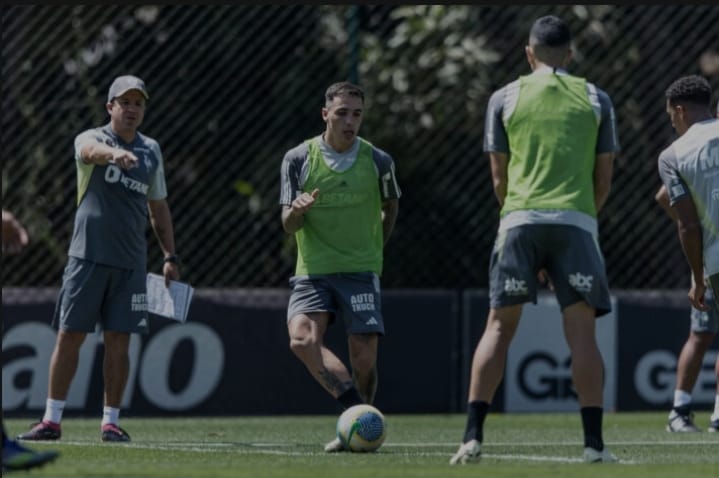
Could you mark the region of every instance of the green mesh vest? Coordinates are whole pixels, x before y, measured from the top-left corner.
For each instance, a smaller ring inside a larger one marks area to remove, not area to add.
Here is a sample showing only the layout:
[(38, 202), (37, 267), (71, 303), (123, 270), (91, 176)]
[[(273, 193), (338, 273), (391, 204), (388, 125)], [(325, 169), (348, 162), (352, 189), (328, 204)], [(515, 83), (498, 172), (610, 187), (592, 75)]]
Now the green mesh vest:
[(575, 76), (551, 74), (520, 76), (520, 90), (516, 108), (506, 123), (510, 151), (507, 192), (501, 215), (517, 210), (542, 209), (576, 210), (596, 217), (593, 178), (596, 155), (595, 151), (599, 125), (588, 98), (586, 80)]
[(333, 171), (327, 166), (321, 154), (318, 137), (307, 141), (308, 149), (309, 172), (303, 190), (309, 192), (319, 188), (318, 200), (305, 215), (303, 227), (296, 232), (298, 252), (296, 275), (337, 273), (344, 272), (374, 272), (381, 275), (383, 256), (383, 235), (381, 217), (381, 202), (377, 175), (372, 154), (372, 145), (361, 139), (356, 161), (349, 169), (341, 173)]

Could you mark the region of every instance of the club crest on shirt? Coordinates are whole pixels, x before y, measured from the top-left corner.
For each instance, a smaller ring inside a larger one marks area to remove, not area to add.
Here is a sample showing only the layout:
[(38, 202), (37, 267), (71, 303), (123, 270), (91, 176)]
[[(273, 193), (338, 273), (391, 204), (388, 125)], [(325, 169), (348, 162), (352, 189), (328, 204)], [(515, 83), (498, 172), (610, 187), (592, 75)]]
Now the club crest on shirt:
[(135, 148), (135, 153), (139, 156), (141, 156), (141, 159), (145, 166), (147, 170), (151, 170), (153, 163), (149, 153), (150, 153), (150, 149), (144, 148), (138, 147), (140, 148)]

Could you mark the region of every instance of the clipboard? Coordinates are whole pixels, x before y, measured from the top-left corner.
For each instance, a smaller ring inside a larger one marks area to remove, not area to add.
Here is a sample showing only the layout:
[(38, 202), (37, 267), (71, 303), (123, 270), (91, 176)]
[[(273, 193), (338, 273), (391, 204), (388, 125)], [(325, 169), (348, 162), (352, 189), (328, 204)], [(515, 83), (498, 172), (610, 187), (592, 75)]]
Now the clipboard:
[(195, 289), (185, 282), (171, 280), (168, 288), (165, 284), (165, 280), (164, 276), (153, 273), (148, 273), (146, 281), (148, 308), (148, 312), (183, 323), (186, 321), (190, 305)]

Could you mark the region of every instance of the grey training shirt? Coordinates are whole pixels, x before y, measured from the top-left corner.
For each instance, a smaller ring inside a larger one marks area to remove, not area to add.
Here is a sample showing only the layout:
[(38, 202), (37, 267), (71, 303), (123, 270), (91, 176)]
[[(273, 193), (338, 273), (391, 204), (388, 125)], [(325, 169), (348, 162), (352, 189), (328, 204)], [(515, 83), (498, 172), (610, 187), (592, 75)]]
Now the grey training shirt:
[[(164, 199), (167, 195), (162, 155), (157, 141), (138, 132), (132, 143), (126, 143), (112, 131), (111, 126), (107, 125), (84, 131), (75, 138), (75, 159), (77, 171), (78, 205), (75, 217), (73, 234), (68, 253), (71, 256), (119, 268), (146, 270), (147, 254), (146, 234), (148, 210), (147, 201)], [(102, 166), (84, 163), (80, 156), (81, 149), (90, 142), (97, 142), (131, 151), (139, 159), (137, 167), (125, 170), (113, 164)]]
[(687, 131), (660, 154), (658, 165), (660, 176), (667, 190), (672, 205), (686, 197), (692, 197), (702, 224), (703, 249), (705, 274), (712, 275), (719, 273), (719, 119), (711, 119), (693, 124)]

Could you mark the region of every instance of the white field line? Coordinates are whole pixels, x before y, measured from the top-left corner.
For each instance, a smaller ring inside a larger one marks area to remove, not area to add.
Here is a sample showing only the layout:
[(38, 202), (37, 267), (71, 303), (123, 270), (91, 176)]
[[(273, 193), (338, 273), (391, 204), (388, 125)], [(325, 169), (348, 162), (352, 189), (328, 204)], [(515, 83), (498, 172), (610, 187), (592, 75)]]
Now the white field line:
[[(650, 441), (605, 441), (609, 448), (616, 446), (643, 446), (666, 445), (715, 445), (719, 444), (719, 440), (708, 439), (706, 440), (682, 440)], [(482, 444), (482, 448), (503, 447), (533, 447), (556, 446), (578, 446), (583, 445), (580, 441), (548, 442), (544, 441), (540, 443), (532, 442), (488, 442)], [(459, 447), (460, 441), (455, 442), (436, 442), (408, 443), (394, 442), (382, 444), (385, 447)], [(271, 444), (277, 446), (281, 444)], [(261, 444), (255, 444), (256, 446)]]
[[(64, 445), (85, 446), (93, 445), (102, 446), (122, 446), (132, 448), (172, 449), (182, 449), (195, 448), (204, 450), (209, 449), (245, 448), (250, 449), (275, 448), (294, 448), (311, 446), (311, 444), (270, 442), (168, 442), (161, 443), (157, 442), (143, 442), (139, 441), (127, 443), (114, 443), (110, 444), (99, 441), (70, 441), (66, 440), (54, 441), (37, 441), (37, 443)], [(674, 440), (670, 441), (618, 441), (606, 442), (609, 448), (617, 446), (667, 446), (700, 445), (716, 446), (719, 441), (715, 440)], [(573, 442), (493, 442), (483, 444), (483, 449), (499, 447), (511, 447), (518, 448), (527, 447), (570, 446), (580, 446), (581, 442), (575, 441)], [(382, 445), (383, 448), (435, 448), (439, 447), (454, 448), (461, 444), (457, 442), (389, 442)], [(318, 447), (323, 445), (318, 443)]]
[[(233, 448), (235, 452), (242, 454), (253, 454), (287, 456), (317, 456), (336, 457), (347, 456), (341, 453), (329, 454), (322, 451), (293, 451), (274, 449), (270, 447), (294, 447), (299, 446), (294, 444), (248, 444), (214, 443), (169, 443), (165, 444), (149, 443), (135, 443), (113, 444), (109, 446), (121, 446), (128, 448), (173, 451), (185, 451), (205, 453), (213, 453)], [(492, 454), (482, 454), (486, 458), (514, 461), (528, 461), (562, 463), (582, 463), (581, 458), (573, 458), (550, 456), (513, 454), (509, 455), (503, 454), (498, 455)], [(392, 453), (407, 456), (420, 456), (425, 457), (434, 456), (447, 458), (451, 456), (451, 452), (418, 452)], [(99, 442), (62, 441), (53, 443), (74, 446), (107, 446), (109, 445)], [(415, 444), (408, 445), (416, 448), (433, 446), (431, 444)], [(400, 446), (398, 445), (387, 444), (383, 446)], [(450, 446), (448, 443), (443, 446)]]
[[(299, 450), (295, 448), (307, 448), (307, 444), (258, 442), (254, 443), (242, 442), (134, 442), (109, 445), (98, 441), (60, 441), (56, 442), (45, 442), (59, 445), (82, 446), (119, 446), (138, 449), (214, 453), (231, 451), (242, 454), (254, 454), (284, 456), (333, 456), (321, 451), (321, 444), (317, 444), (317, 451)], [(391, 442), (383, 444), (383, 448), (410, 448), (418, 451), (392, 451), (393, 454), (408, 456), (441, 457), (450, 457), (454, 449), (459, 443), (439, 442), (407, 443)], [(500, 460), (563, 463), (582, 463), (581, 458), (515, 453), (507, 454), (483, 453), (484, 458)], [(613, 442), (609, 444), (610, 448), (618, 446), (658, 446), (717, 445), (715, 440), (702, 441), (696, 440), (691, 441), (676, 440), (672, 441), (647, 441)], [(580, 442), (544, 442), (540, 444), (531, 442), (497, 442), (484, 444), (484, 450), (501, 447), (524, 448), (530, 447), (565, 446), (581, 446)], [(620, 457), (621, 464), (638, 464), (638, 462)], [(450, 448), (446, 451), (422, 451), (426, 448)], [(332, 454), (337, 457), (345, 454)]]

